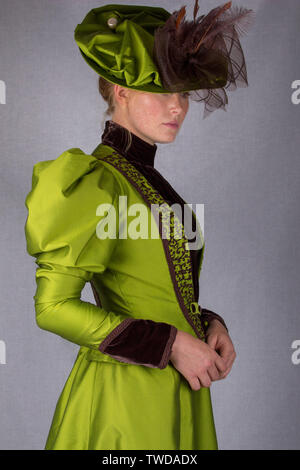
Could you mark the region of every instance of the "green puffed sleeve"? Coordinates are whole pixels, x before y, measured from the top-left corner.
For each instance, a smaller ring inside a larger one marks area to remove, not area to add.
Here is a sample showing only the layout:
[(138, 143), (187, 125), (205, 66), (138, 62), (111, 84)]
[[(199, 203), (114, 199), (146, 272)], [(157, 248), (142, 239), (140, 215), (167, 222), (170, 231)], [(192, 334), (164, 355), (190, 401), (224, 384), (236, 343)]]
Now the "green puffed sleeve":
[[(25, 200), (28, 214), (25, 226), (25, 234), (27, 245), (27, 252), (36, 259), (36, 292), (34, 296), (36, 316), (36, 321), (39, 327), (52, 332), (79, 345), (99, 350), (122, 362), (161, 368), (167, 367), (178, 328), (170, 324), (144, 319), (135, 319), (127, 315), (105, 310), (98, 306), (80, 299), (82, 290), (86, 282), (91, 281), (95, 273), (103, 274), (118, 243), (119, 220), (116, 216), (116, 237), (98, 238), (96, 228), (106, 214), (101, 216), (97, 215), (98, 204), (107, 204), (119, 214), (118, 202), (121, 191), (117, 179), (101, 160), (76, 148), (64, 152), (55, 160), (41, 161), (33, 166), (32, 188)], [(137, 336), (142, 340), (136, 341)]]
[[(77, 148), (72, 148), (62, 153), (57, 159), (38, 162), (33, 168), (32, 181), (32, 189), (26, 197), (25, 204), (28, 214), (25, 226), (25, 234), (27, 245), (27, 252), (36, 259), (37, 268), (36, 273), (37, 290), (34, 296), (37, 325), (43, 329), (49, 330), (77, 344), (97, 349), (100, 342), (124, 320), (129, 318), (125, 315), (105, 311), (92, 303), (80, 301), (80, 294), (86, 282), (90, 281), (95, 273), (103, 273), (116, 246), (117, 238), (97, 238), (96, 227), (101, 221), (101, 217), (96, 214), (97, 205), (105, 203), (113, 205), (116, 211), (118, 210), (119, 185), (115, 177), (101, 161)], [(118, 232), (118, 220), (116, 229)]]

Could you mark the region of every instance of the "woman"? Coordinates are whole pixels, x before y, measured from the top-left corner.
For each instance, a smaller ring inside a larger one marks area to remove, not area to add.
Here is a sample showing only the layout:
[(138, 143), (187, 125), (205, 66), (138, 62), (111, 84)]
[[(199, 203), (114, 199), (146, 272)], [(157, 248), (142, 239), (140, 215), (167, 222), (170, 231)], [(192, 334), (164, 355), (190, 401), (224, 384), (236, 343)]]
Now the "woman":
[[(213, 381), (225, 378), (230, 371), (235, 357), (235, 351), (223, 318), (198, 304), (199, 289), (198, 282), (204, 250), (201, 228), (197, 228), (202, 244), (198, 250), (187, 249), (185, 211), (182, 220), (169, 208), (176, 202), (183, 209), (185, 202), (153, 166), (158, 143), (174, 142), (188, 111), (190, 97), (186, 89), (195, 90), (186, 80), (181, 85), (183, 91), (173, 91), (179, 83), (167, 84), (167, 76), (158, 64), (163, 58), (158, 33), (165, 34), (164, 27), (181, 20), (184, 28), (183, 10), (171, 14), (160, 8), (122, 5), (108, 5), (91, 11), (75, 31), (75, 38), (85, 59), (99, 75), (100, 92), (109, 104), (111, 119), (106, 121), (101, 142), (90, 156), (78, 148), (71, 148), (54, 160), (38, 162), (33, 169), (32, 189), (26, 199), (28, 216), (25, 227), (28, 253), (37, 259), (35, 306), (37, 325), (79, 345), (78, 355), (57, 403), (45, 449), (159, 449), (218, 449), (209, 389)], [(91, 282), (97, 305), (80, 300), (80, 294), (86, 282)], [(228, 19), (226, 6), (212, 11), (205, 19)], [(127, 45), (119, 57), (108, 48), (120, 40)], [(155, 64), (148, 48), (150, 37), (159, 42), (155, 47)], [(143, 64), (127, 60), (129, 56), (138, 58), (142, 50), (144, 59)], [(205, 103), (216, 106), (210, 91), (206, 96)], [(199, 39), (208, 31), (206, 23), (205, 29), (198, 29)], [(223, 55), (218, 64), (220, 72), (224, 63)], [(135, 211), (137, 206), (142, 215), (137, 219)], [(110, 66), (105, 65), (105, 57), (110, 57)], [(197, 11), (197, 1), (194, 10), (194, 25)], [(87, 47), (90, 40), (97, 48)], [(180, 237), (176, 236), (180, 228), (184, 228)], [(155, 217), (162, 212), (161, 222)]]

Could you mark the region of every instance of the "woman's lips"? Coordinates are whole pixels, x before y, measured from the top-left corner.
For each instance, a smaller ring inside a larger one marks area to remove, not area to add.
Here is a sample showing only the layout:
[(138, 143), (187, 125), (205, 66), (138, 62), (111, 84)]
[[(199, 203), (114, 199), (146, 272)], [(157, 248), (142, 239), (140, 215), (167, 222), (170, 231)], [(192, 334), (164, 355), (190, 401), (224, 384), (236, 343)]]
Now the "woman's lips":
[(178, 124), (176, 123), (164, 123), (164, 125), (168, 126), (175, 129), (178, 128)]

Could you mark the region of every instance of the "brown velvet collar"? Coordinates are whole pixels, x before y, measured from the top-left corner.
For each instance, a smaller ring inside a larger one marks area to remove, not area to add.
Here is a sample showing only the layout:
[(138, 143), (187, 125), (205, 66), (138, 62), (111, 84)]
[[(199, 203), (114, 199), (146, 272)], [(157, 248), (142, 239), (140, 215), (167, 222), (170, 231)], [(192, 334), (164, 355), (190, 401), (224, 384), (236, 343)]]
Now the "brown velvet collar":
[(107, 120), (105, 123), (105, 128), (101, 137), (102, 139), (102, 144), (110, 146), (123, 155), (129, 160), (135, 161), (141, 163), (146, 166), (154, 167), (154, 161), (157, 148), (156, 144), (152, 145), (147, 142), (128, 130), (128, 129), (124, 127), (112, 120)]

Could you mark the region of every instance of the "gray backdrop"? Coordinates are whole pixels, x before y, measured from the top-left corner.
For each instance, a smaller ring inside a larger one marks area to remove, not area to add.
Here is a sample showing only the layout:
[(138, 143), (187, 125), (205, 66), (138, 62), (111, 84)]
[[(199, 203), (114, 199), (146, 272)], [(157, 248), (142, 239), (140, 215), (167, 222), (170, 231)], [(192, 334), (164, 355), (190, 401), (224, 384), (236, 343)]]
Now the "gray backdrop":
[[(249, 87), (230, 93), (228, 111), (215, 111), (207, 120), (202, 120), (203, 104), (193, 103), (176, 141), (168, 145), (159, 144), (154, 165), (189, 203), (205, 204), (205, 232), (206, 248), (200, 282), (200, 303), (225, 317), (238, 356), (228, 377), (212, 384), (211, 389), (219, 449), (299, 449), (300, 414), (299, 397), (300, 355), (294, 347), (300, 344), (299, 293), (299, 144), (300, 88), (299, 43), (300, 4), (298, 0), (246, 0), (237, 4), (256, 10), (255, 26), (241, 40), (246, 56)], [(65, 149), (77, 146), (89, 154), (100, 141), (105, 107), (97, 90), (97, 75), (82, 59), (73, 37), (75, 27), (90, 9), (105, 4), (94, 0), (0, 0), (0, 17), (1, 217), (0, 245), (1, 249), (0, 400), (0, 449), (43, 449), (57, 400), (74, 362), (79, 346), (38, 328), (35, 322), (34, 301), (36, 264), (26, 251), (24, 226), (27, 214), (24, 201), (31, 186), (32, 166), (39, 161), (57, 158)], [(156, 5), (172, 11), (187, 3), (187, 14), (191, 19), (194, 2), (160, 0)], [(199, 4), (203, 13), (223, 2), (205, 0)], [(83, 299), (93, 301), (88, 284), (83, 291)]]

